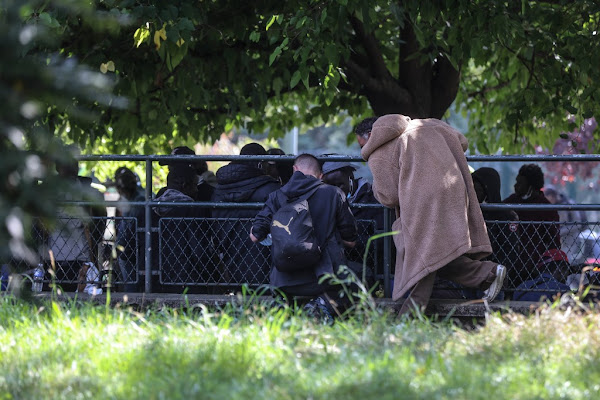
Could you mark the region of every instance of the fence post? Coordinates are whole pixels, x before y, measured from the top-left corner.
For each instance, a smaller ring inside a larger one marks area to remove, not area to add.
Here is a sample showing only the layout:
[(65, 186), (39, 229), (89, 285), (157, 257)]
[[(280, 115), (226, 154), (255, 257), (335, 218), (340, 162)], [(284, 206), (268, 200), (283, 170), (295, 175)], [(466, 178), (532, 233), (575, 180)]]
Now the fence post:
[(145, 293), (152, 293), (152, 267), (151, 256), (152, 252), (151, 245), (151, 214), (152, 210), (149, 202), (152, 200), (152, 161), (148, 159), (146, 161), (146, 175), (145, 198), (146, 202), (145, 207)]
[[(390, 277), (391, 249), (391, 244), (392, 236), (388, 235), (383, 237), (384, 241), (384, 256), (383, 263), (384, 285), (384, 295), (386, 298), (390, 298), (392, 292), (390, 286)], [(390, 209), (384, 206), (384, 227), (385, 231), (390, 232), (392, 230), (391, 226)]]

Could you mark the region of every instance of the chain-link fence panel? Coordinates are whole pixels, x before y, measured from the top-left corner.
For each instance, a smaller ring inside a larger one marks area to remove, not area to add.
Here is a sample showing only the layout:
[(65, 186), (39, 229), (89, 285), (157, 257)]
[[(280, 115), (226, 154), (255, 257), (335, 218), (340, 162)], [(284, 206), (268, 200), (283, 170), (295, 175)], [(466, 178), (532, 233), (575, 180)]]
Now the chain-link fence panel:
[[(536, 221), (486, 221), (493, 253), (485, 259), (507, 266), (507, 276), (504, 282), (503, 289), (509, 298), (516, 300), (539, 300), (541, 292), (549, 299), (555, 294), (577, 289), (580, 282), (588, 283), (596, 280), (596, 274), (600, 276), (600, 228), (597, 222), (573, 222), (567, 223)], [(482, 291), (465, 288), (445, 280), (437, 280), (434, 293), (439, 297), (452, 298), (481, 298)]]
[(245, 283), (254, 286), (268, 284), (270, 268), (270, 255), (268, 247), (257, 245), (250, 240), (249, 235), (252, 219), (230, 219), (212, 218), (206, 219), (162, 218), (159, 222), (159, 267), (161, 284), (172, 285), (240, 286)]
[[(144, 234), (138, 231), (136, 218), (128, 218), (116, 217), (112, 218), (100, 217), (63, 217), (58, 218), (52, 226), (45, 226), (39, 221), (33, 224), (32, 236), (39, 255), (39, 263), (43, 265), (44, 272), (43, 281), (47, 289), (49, 283), (55, 283), (61, 286), (66, 290), (71, 291), (76, 289), (75, 285), (83, 283), (92, 283), (99, 286), (106, 285), (110, 277), (111, 284), (138, 283), (139, 266), (143, 265), (144, 255), (139, 245), (140, 235)], [(91, 262), (99, 272), (96, 282), (87, 282), (82, 270), (88, 268)], [(15, 262), (16, 269), (21, 271), (27, 270), (28, 266)], [(114, 225), (116, 229), (106, 229), (109, 224)], [(123, 271), (122, 265), (128, 265)]]
[[(229, 219), (219, 218), (201, 219), (179, 218), (161, 218), (159, 222), (159, 261), (160, 283), (165, 285), (214, 286), (225, 286), (238, 287), (244, 284), (252, 286), (268, 285), (271, 265), (270, 247), (254, 243), (248, 238), (253, 219)], [(362, 277), (363, 267), (363, 258), (368, 238), (375, 233), (375, 222), (370, 220), (358, 220), (357, 224), (359, 232), (359, 245), (347, 252), (348, 259), (355, 263), (357, 274)], [(367, 256), (367, 265), (366, 278), (374, 280), (373, 270), (377, 267), (377, 245), (374, 241)]]
[[(366, 248), (368, 240), (376, 233), (376, 222), (373, 220), (362, 220), (356, 220), (357, 230), (357, 239), (355, 247), (345, 249), (345, 253), (351, 269), (355, 272), (360, 279), (365, 276), (367, 284), (372, 285), (376, 279), (376, 275), (382, 273), (381, 268), (378, 268), (379, 262), (382, 258), (379, 252), (380, 247), (378, 240), (373, 240), (368, 250), (368, 254)], [(364, 258), (366, 253), (366, 261)]]
[(128, 288), (137, 287), (140, 281), (140, 270), (144, 270), (145, 255), (143, 246), (145, 233), (143, 228), (139, 228), (139, 221), (135, 218), (116, 217), (108, 221), (114, 221), (116, 236), (114, 242), (110, 239), (106, 241), (102, 252), (104, 261), (102, 262), (103, 270), (107, 269), (107, 262), (111, 259), (114, 254), (112, 250), (115, 249), (117, 257), (116, 264), (112, 264), (112, 270), (117, 272), (112, 274), (112, 279), (115, 284), (120, 284), (127, 285)]

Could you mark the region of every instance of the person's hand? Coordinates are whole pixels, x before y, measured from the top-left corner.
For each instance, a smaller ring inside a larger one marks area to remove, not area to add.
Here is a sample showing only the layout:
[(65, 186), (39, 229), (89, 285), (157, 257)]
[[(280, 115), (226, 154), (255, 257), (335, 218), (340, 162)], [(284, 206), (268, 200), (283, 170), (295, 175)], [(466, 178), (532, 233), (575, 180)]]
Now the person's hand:
[(258, 238), (255, 237), (252, 232), (252, 227), (249, 234), (251, 240), (255, 243), (259, 242)]

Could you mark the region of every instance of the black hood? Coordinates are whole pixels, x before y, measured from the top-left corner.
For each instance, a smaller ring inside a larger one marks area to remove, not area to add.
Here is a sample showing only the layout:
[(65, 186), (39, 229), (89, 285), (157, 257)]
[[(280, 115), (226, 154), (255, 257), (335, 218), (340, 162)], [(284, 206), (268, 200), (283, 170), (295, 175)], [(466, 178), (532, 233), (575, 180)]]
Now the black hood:
[(500, 177), (498, 173), (495, 169), (486, 167), (482, 167), (473, 172), (472, 175), (473, 180), (477, 180), (484, 188), (486, 192), (487, 197), (485, 202), (492, 203), (500, 203), (502, 202), (500, 193), (501, 183)]
[(295, 198), (300, 196), (306, 193), (316, 187), (322, 184), (322, 181), (310, 175), (304, 175), (301, 171), (297, 171), (293, 173), (293, 174), (288, 183), (281, 188), (281, 192), (288, 198)]
[(275, 179), (264, 174), (264, 171), (254, 166), (243, 164), (231, 164), (220, 168), (216, 173), (217, 185), (215, 189), (214, 194), (219, 201), (230, 202), (246, 202), (258, 188), (264, 185), (272, 183), (278, 183)]

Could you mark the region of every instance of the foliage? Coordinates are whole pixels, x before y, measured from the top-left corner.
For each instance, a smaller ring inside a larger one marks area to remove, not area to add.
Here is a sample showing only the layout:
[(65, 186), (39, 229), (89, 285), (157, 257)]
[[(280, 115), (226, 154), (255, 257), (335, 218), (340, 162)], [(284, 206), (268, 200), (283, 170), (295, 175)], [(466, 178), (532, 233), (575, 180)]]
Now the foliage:
[(428, 319), (394, 321), (389, 315), (374, 314), (367, 320), (359, 316), (328, 326), (316, 324), (290, 309), (241, 308), (219, 313), (205, 309), (166, 309), (142, 312), (74, 304), (46, 303), (38, 307), (3, 297), (0, 301), (0, 367), (3, 372), (0, 382), (0, 397), (5, 398), (52, 398), (175, 399), (204, 398), (214, 399), (283, 398), (357, 399), (372, 398), (392, 399), (400, 397), (409, 399), (452, 398), (477, 399), (502, 398), (591, 398), (599, 392), (597, 381), (600, 368), (596, 361), (600, 355), (599, 314), (584, 314), (547, 308), (528, 317), (518, 315), (490, 316), (485, 326), (473, 331), (461, 330), (449, 323), (434, 323)]
[[(105, 107), (112, 102), (115, 106), (119, 101), (108, 94), (110, 79), (100, 74), (84, 68), (71, 58), (66, 58), (57, 52), (38, 52), (36, 48), (56, 46), (50, 24), (23, 24), (22, 19), (48, 6), (68, 17), (73, 11), (84, 21), (93, 21), (93, 9), (85, 2), (35, 2), (5, 1), (0, 9), (0, 91), (3, 95), (3, 105), (0, 109), (0, 180), (2, 187), (0, 191), (0, 263), (6, 263), (13, 259), (23, 259), (31, 264), (37, 263), (37, 255), (27, 246), (34, 216), (51, 221), (56, 212), (55, 194), (68, 189), (53, 173), (55, 162), (73, 160), (73, 154), (67, 151), (48, 126), (52, 126), (57, 112), (68, 113), (71, 122), (83, 126), (90, 123), (89, 107), (101, 105)], [(37, 18), (47, 21), (42, 12)]]
[(140, 144), (144, 153), (166, 152), (175, 141), (211, 142), (235, 126), (277, 137), (296, 126), (308, 128), (323, 122), (336, 123), (342, 109), (357, 120), (370, 114), (401, 113), (415, 117), (442, 117), (455, 100), (469, 116), (472, 145), (484, 153), (493, 153), (500, 147), (507, 151), (533, 151), (532, 143), (549, 146), (568, 125), (567, 113), (574, 114), (579, 122), (597, 112), (600, 104), (598, 29), (600, 6), (599, 2), (466, 0), (424, 1), (357, 0), (265, 1), (257, 2), (234, 0), (196, 2), (191, 0), (142, 2), (129, 0), (95, 0), (95, 4), (105, 13), (129, 24), (112, 26), (108, 33), (94, 31), (93, 26), (49, 8), (42, 10), (35, 8), (25, 18), (28, 23), (64, 33), (59, 44), (39, 47), (44, 50), (57, 50), (95, 66), (100, 72), (117, 79), (116, 94), (132, 99), (128, 110), (105, 110), (99, 106), (100, 118), (82, 126), (71, 123), (69, 113), (53, 112), (52, 125), (76, 141), (94, 143), (104, 136), (107, 152), (120, 153)]
[[(594, 134), (597, 127), (597, 123), (595, 118), (588, 118), (579, 127), (570, 132), (561, 134), (554, 144), (551, 150), (545, 149), (540, 146), (536, 149), (539, 154), (574, 155), (577, 154), (592, 154), (597, 153), (600, 148), (600, 141)], [(546, 163), (546, 177), (548, 182), (557, 185), (564, 186), (577, 180), (585, 181), (596, 177), (594, 173), (599, 163), (595, 162), (582, 162), (567, 161), (563, 162), (550, 162)], [(598, 189), (600, 182), (596, 178), (597, 182), (594, 188)]]

